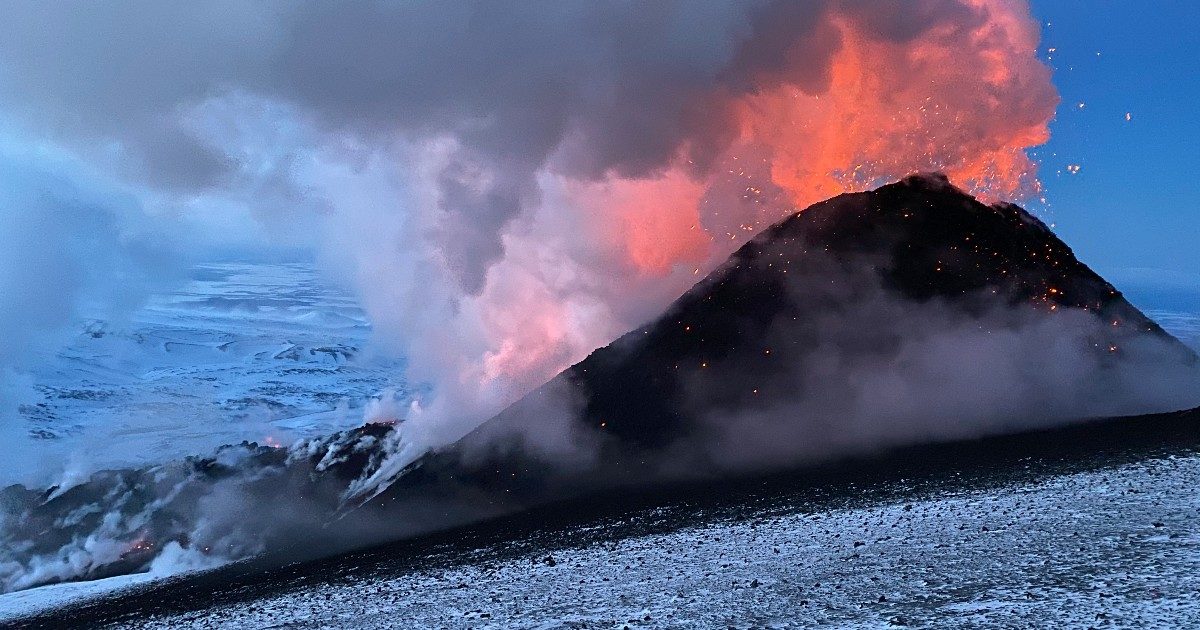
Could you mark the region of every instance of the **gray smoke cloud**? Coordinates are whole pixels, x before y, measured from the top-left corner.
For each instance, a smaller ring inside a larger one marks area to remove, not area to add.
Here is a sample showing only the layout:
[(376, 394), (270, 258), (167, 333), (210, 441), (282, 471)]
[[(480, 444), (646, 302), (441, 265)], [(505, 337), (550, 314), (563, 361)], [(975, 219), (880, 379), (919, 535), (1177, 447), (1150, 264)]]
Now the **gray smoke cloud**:
[(51, 136), (126, 176), (181, 195), (235, 185), (246, 158), (186, 124), (190, 110), (208, 101), (243, 93), (297, 107), (319, 127), (378, 147), (397, 136), (410, 139), (453, 138), (459, 148), (437, 178), (442, 214), (438, 242), (459, 283), (472, 294), (482, 289), (486, 269), (503, 255), (502, 233), (509, 223), (539, 201), (537, 172), (546, 166), (572, 178), (649, 177), (669, 166), (682, 152), (696, 170), (705, 170), (738, 133), (727, 106), (730, 98), (786, 83), (815, 94), (828, 88), (831, 57), (844, 45), (835, 18), (854, 23), (872, 38), (902, 43), (939, 29), (968, 30), (986, 21), (991, 7), (959, 0), (763, 2), (561, 2), (550, 6), (513, 2), (369, 3), (221, 3), (216, 6), (172, 7), (149, 1), (113, 4), (14, 3), (0, 29), (0, 106), (35, 133)]
[[(1023, 3), (964, 0), (862, 1), (561, 2), (549, 5), (461, 0), (435, 3), (232, 3), (180, 8), (142, 1), (118, 4), (13, 3), (0, 26), (0, 117), (29, 142), (54, 145), (116, 181), (160, 216), (184, 218), (163, 229), (190, 239), (198, 223), (209, 240), (229, 239), (244, 249), (296, 244), (318, 251), (325, 270), (356, 289), (376, 331), (376, 346), (410, 360), (413, 381), (431, 383), (440, 400), (422, 403), (446, 440), (462, 433), (571, 363), (651, 315), (752, 232), (802, 202), (918, 169), (963, 166), (963, 173), (1032, 173), (1024, 148), (1042, 141), (1057, 100), (1048, 69), (1036, 57), (1037, 28)], [(914, 115), (932, 98), (956, 114), (952, 121)], [(863, 89), (835, 81), (847, 68), (870, 75)], [(863, 181), (836, 179), (864, 167)], [(893, 129), (869, 129), (871, 122), (894, 121)], [(927, 61), (953, 54), (954, 65)]]

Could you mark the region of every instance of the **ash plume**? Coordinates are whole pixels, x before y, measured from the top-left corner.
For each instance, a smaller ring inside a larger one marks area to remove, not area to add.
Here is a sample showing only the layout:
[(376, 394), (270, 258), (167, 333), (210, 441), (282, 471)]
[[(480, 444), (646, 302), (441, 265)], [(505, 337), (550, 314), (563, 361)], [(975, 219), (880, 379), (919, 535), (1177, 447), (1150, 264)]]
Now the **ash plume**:
[(183, 8), (144, 2), (80, 7), (39, 3), (13, 5), (0, 29), (0, 108), (17, 126), (76, 155), (171, 213), (254, 216), (270, 239), (317, 247), (328, 271), (356, 288), (375, 326), (378, 347), (409, 358), (413, 380), (432, 383), (437, 399), (420, 402), (438, 440), (453, 439), (615, 335), (645, 320), (750, 236), (795, 209), (846, 190), (859, 190), (920, 170), (939, 170), (974, 192), (1000, 199), (1037, 193), (1036, 171), (1025, 150), (1044, 142), (1057, 99), (1048, 68), (1036, 58), (1037, 27), (1024, 3), (1005, 0), (760, 2), (567, 2), (548, 7), (509, 2), (255, 4)]
[[(77, 538), (18, 548), (5, 566), (7, 588), (102, 573), (107, 566), (141, 567), (169, 543), (204, 562), (214, 548), (240, 558), (324, 527), (301, 513), (340, 514), (370, 497), (397, 496), (396, 479), (453, 444), (452, 465), (529, 451), (566, 477), (605, 461), (612, 423), (589, 412), (590, 394), (549, 379), (648, 320), (762, 230), (813, 202), (933, 169), (985, 200), (1034, 198), (1041, 191), (1028, 150), (1044, 142), (1058, 99), (1047, 67), (1036, 57), (1038, 29), (1025, 2), (1006, 0), (761, 2), (567, 2), (538, 6), (513, 2), (253, 4), (177, 8), (152, 2), (112, 5), (14, 4), (0, 28), (0, 122), (74, 157), (164, 217), (214, 215), (218, 233), (230, 232), (219, 217), (252, 216), (267, 243), (311, 246), (326, 272), (353, 287), (373, 322), (376, 350), (406, 356), (412, 381), (430, 385), (405, 407), (373, 407), (371, 421), (396, 422), (399, 429), (346, 435), (295, 446), (283, 457), (247, 445), (238, 465), (172, 468), (132, 482), (146, 497), (111, 510), (114, 497), (125, 500), (126, 474), (103, 475), (78, 490), (79, 502), (18, 490), (4, 532), (78, 518)], [(680, 382), (680, 405), (707, 409), (694, 418), (703, 431), (671, 441), (681, 469), (706, 458), (743, 469), (740, 454), (761, 448), (752, 426), (771, 426), (794, 416), (794, 403), (861, 420), (864, 437), (845, 446), (836, 432), (810, 441), (812, 452), (771, 453), (770, 466), (918, 439), (1001, 430), (1000, 410), (1016, 413), (1046, 401), (1055, 419), (1122, 407), (1068, 403), (1008, 372), (1024, 398), (970, 398), (956, 409), (995, 404), (997, 412), (960, 425), (916, 402), (934, 381), (962, 375), (918, 357), (942, 357), (947, 344), (995, 348), (968, 314), (945, 315), (935, 303), (897, 306), (867, 267), (846, 277), (854, 317), (813, 322), (810, 336), (848, 344), (851, 331), (901, 321), (915, 336), (854, 368), (819, 363), (842, 356), (819, 346), (791, 358), (843, 381), (839, 396), (742, 408), (710, 403), (704, 395), (758, 388), (739, 379), (714, 387), (701, 376)], [(1053, 326), (997, 306), (996, 335), (1015, 334), (1040, 351), (1051, 337), (1081, 341), (1069, 315)], [(280, 524), (237, 524), (242, 507), (270, 493), (297, 501), (279, 506)], [(401, 530), (362, 528), (391, 535), (447, 524), (422, 510), (418, 492)], [(542, 400), (535, 414), (483, 424), (532, 391)], [(1094, 390), (1055, 372), (1060, 390), (1077, 397)], [(799, 372), (780, 370), (778, 385), (806, 391)], [(462, 519), (480, 517), (479, 505), (438, 506)], [(889, 361), (911, 356), (913, 369), (896, 382)], [(829, 261), (812, 258), (814, 274)]]

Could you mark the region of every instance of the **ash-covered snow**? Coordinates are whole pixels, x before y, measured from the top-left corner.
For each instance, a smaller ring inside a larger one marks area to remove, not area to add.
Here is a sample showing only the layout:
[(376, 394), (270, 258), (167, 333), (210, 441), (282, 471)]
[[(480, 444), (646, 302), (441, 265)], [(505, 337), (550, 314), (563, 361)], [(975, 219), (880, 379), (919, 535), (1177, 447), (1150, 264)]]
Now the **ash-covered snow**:
[(901, 481), (815, 506), (801, 497), (751, 500), (735, 509), (714, 507), (682, 519), (678, 506), (654, 508), (576, 525), (563, 531), (504, 539), (473, 547), (469, 541), (433, 548), (414, 562), (394, 565), (368, 552), (323, 565), (317, 576), (283, 572), (258, 596), (208, 599), (202, 589), (188, 592), (189, 600), (219, 602), (196, 611), (124, 616), (119, 622), (130, 627), (473, 627), (810, 627), (814, 626), (1095, 627), (1179, 627), (1200, 623), (1200, 496), (1200, 456), (1184, 455), (1148, 459), (1115, 467), (990, 484), (907, 484)]

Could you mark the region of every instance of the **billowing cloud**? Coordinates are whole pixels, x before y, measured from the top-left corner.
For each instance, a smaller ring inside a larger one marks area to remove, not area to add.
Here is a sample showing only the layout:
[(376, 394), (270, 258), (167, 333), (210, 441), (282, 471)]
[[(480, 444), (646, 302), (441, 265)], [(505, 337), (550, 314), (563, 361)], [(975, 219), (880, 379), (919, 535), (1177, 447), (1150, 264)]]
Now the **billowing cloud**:
[(468, 426), (650, 315), (748, 236), (798, 206), (919, 170), (938, 170), (982, 196), (1012, 198), (1037, 192), (1036, 172), (1025, 150), (1044, 141), (1057, 100), (1048, 68), (1036, 58), (1038, 27), (1019, 0), (608, 2), (519, 3), (462, 1), (433, 3), (263, 3), (177, 8), (156, 3), (13, 5), (0, 28), (0, 113), (32, 139), (60, 146), (131, 186), (156, 205), (220, 223), (231, 211), (253, 214), (269, 238), (315, 246), (329, 269), (355, 286), (375, 325), (379, 343), (410, 357), (414, 378), (434, 383), (438, 397), (421, 407), (447, 426)]

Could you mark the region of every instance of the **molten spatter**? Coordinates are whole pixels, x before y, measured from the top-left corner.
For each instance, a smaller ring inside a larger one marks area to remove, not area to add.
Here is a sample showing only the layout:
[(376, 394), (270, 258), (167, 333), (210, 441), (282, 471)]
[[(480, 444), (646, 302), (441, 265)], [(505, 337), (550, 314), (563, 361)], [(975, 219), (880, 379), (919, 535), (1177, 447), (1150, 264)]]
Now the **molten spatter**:
[(1036, 57), (1036, 28), (1028, 19), (1020, 20), (1008, 3), (991, 2), (982, 7), (990, 19), (972, 27), (959, 25), (931, 29), (912, 41), (898, 42), (875, 38), (848, 19), (836, 19), (842, 42), (830, 65), (828, 89), (815, 93), (781, 82), (737, 102), (743, 144), (765, 146), (770, 157), (770, 182), (785, 190), (798, 208), (839, 193), (866, 189), (917, 171), (942, 171), (959, 186), (988, 201), (1026, 197), (1039, 191), (1035, 167), (1025, 150), (1049, 139), (1048, 125), (1057, 102), (1048, 69)]
[[(840, 193), (864, 190), (918, 171), (941, 171), (955, 184), (987, 202), (1029, 198), (1042, 192), (1036, 165), (1026, 151), (1049, 140), (1048, 124), (1058, 103), (1049, 68), (1036, 57), (1038, 30), (1023, 4), (1001, 0), (973, 0), (965, 4), (972, 18), (933, 23), (909, 38), (886, 36), (876, 31), (872, 22), (850, 12), (831, 15), (827, 71), (820, 81), (791, 82), (789, 68), (756, 79), (754, 91), (730, 96), (721, 108), (733, 112), (738, 137), (716, 162), (719, 167), (701, 176), (709, 194), (701, 214), (719, 250), (723, 241), (737, 244), (792, 211)], [(789, 56), (793, 64), (806, 64), (814, 53)], [(639, 266), (646, 273), (656, 273), (666, 265), (657, 259), (654, 266)], [(698, 257), (680, 257), (674, 262), (687, 264)]]

